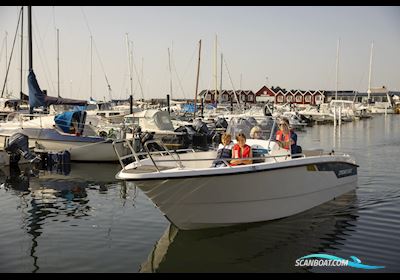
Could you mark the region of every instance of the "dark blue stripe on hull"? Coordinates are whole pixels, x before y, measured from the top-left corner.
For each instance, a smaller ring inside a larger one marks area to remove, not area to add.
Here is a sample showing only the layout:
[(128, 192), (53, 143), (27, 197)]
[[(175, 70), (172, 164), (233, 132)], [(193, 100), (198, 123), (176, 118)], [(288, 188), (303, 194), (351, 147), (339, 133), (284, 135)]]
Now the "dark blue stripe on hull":
[(337, 178), (341, 178), (349, 176), (357, 175), (357, 166), (353, 165), (349, 163), (339, 162), (330, 162), (328, 163), (321, 163), (315, 164), (317, 167), (318, 171), (334, 171), (335, 174)]

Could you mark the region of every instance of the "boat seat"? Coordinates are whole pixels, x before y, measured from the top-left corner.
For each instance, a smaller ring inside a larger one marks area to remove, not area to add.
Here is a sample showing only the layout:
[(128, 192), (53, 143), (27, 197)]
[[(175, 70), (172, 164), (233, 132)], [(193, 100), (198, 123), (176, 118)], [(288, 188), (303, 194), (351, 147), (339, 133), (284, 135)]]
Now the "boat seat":
[[(252, 151), (253, 157), (262, 157), (268, 154), (268, 151), (265, 149), (256, 148), (252, 147)], [(257, 159), (253, 160), (253, 163), (260, 163), (265, 162), (265, 159)]]

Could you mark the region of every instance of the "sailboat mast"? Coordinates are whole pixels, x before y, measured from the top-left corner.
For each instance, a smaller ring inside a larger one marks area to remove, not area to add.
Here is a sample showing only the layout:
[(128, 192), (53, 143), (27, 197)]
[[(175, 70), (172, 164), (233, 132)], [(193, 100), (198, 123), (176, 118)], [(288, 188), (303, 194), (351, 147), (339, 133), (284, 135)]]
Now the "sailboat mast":
[(220, 83), (220, 94), (218, 96), (218, 100), (219, 104), (221, 102), (222, 94), (222, 82), (223, 66), (223, 55), (221, 52), (221, 68)]
[(143, 71), (144, 65), (144, 57), (142, 57), (141, 73), (141, 80), (140, 78), (141, 82), (140, 81), (142, 95), (144, 98), (143, 89), (144, 85), (142, 88), (143, 82), (143, 73), (144, 69)]
[(214, 57), (214, 67), (215, 83), (215, 94), (214, 96), (217, 101), (218, 97), (218, 88), (217, 84), (218, 86), (217, 75), (217, 33), (215, 36), (215, 40)]
[[(32, 21), (31, 10), (31, 6), (28, 6), (28, 39), (29, 57), (29, 72), (32, 71), (33, 71), (33, 65), (32, 46)], [(33, 107), (29, 106), (29, 113), (32, 114), (33, 114)], [(32, 116), (29, 118), (32, 119)]]
[(90, 97), (92, 100), (92, 36), (90, 36)]
[(199, 45), (198, 62), (197, 70), (196, 85), (195, 93), (194, 106), (194, 114), (193, 119), (195, 119), (197, 107), (197, 99), (198, 89), (199, 77), (200, 67), (201, 49), (201, 40), (199, 40)]
[(60, 77), (59, 72), (59, 30), (57, 27), (57, 81), (58, 87), (57, 89), (58, 97), (60, 97), (60, 80), (59, 75)]
[(170, 54), (170, 50), (168, 47), (168, 61), (169, 65), (170, 79), (170, 98), (172, 101), (172, 77), (171, 62)]
[(4, 89), (7, 97), (8, 96), (7, 81), (9, 71), (11, 63), (13, 53), (16, 40), (19, 27), (19, 22), (20, 24), (22, 9), (18, 17), (18, 21), (14, 37), (9, 61), (7, 61), (7, 39), (8, 33), (7, 31), (5, 35), (6, 51), (6, 69), (5, 78), (3, 86), (1, 93), (1, 98), (3, 98), (4, 93)]
[(31, 10), (31, 6), (28, 6), (28, 37), (29, 57), (29, 70), (33, 70), (33, 63), (32, 46), (32, 25)]
[(126, 33), (127, 52), (128, 58), (128, 67), (129, 73), (130, 89), (130, 96), (133, 96), (133, 88), (132, 73), (132, 69), (130, 55), (130, 49), (129, 42), (128, 33)]
[(338, 93), (338, 77), (339, 61), (339, 53), (340, 43), (340, 39), (339, 37), (337, 45), (337, 49), (336, 66), (336, 87), (335, 96), (335, 100), (338, 100), (337, 91)]
[[(6, 30), (5, 35), (5, 63), (6, 61), (5, 66), (5, 70), (7, 74), (8, 62), (7, 55), (8, 57), (7, 49), (7, 45), (8, 33)], [(5, 82), (5, 91), (7, 97), (8, 88), (7, 90), (7, 79)]]
[(22, 5), (21, 10), (21, 42), (20, 59), (20, 98), (22, 101), (23, 95), (22, 97), (23, 75), (23, 10), (24, 10)]
[(369, 71), (369, 75), (368, 90), (367, 89), (368, 97), (368, 103), (370, 99), (371, 88), (371, 84), (372, 68), (373, 52), (373, 40), (371, 44), (370, 58)]

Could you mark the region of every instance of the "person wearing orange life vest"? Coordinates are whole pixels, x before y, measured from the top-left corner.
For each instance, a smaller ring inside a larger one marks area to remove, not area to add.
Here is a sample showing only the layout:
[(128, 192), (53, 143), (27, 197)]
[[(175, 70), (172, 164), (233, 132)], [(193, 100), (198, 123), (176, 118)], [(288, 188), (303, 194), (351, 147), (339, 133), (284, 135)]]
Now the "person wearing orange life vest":
[(232, 150), (232, 158), (234, 158), (230, 161), (230, 165), (233, 166), (241, 165), (252, 164), (252, 160), (250, 159), (245, 159), (247, 158), (251, 158), (253, 157), (252, 150), (250, 146), (246, 144), (246, 138), (244, 134), (243, 133), (239, 133), (236, 137), (237, 142), (234, 146)]
[(291, 133), (292, 133), (289, 128), (289, 121), (285, 118), (283, 118), (279, 124), (279, 129), (276, 134), (276, 141), (278, 141), (279, 146), (285, 149), (290, 150), (291, 150), (291, 146), (296, 144), (292, 137), (291, 138)]

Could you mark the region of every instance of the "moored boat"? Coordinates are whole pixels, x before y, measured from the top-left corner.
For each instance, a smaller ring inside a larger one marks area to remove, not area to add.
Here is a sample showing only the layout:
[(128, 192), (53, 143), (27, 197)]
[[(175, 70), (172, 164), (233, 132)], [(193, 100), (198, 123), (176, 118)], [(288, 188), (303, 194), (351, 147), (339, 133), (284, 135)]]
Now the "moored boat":
[(266, 154), (258, 158), (256, 163), (245, 165), (220, 167), (216, 168), (210, 166), (216, 155), (216, 151), (200, 152), (189, 152), (181, 154), (175, 154), (168, 152), (162, 156), (149, 153), (146, 159), (136, 161), (127, 165), (116, 175), (117, 179), (131, 181), (146, 194), (166, 217), (170, 221), (179, 228), (185, 230), (225, 226), (237, 224), (272, 220), (294, 215), (333, 199), (356, 188), (357, 182), (357, 165), (352, 157), (346, 154), (330, 153), (324, 153), (320, 151), (306, 151), (299, 157), (293, 158), (287, 150), (281, 148), (274, 140), (274, 131), (269, 140), (260, 140), (250, 139), (246, 141), (253, 149), (264, 150)]

